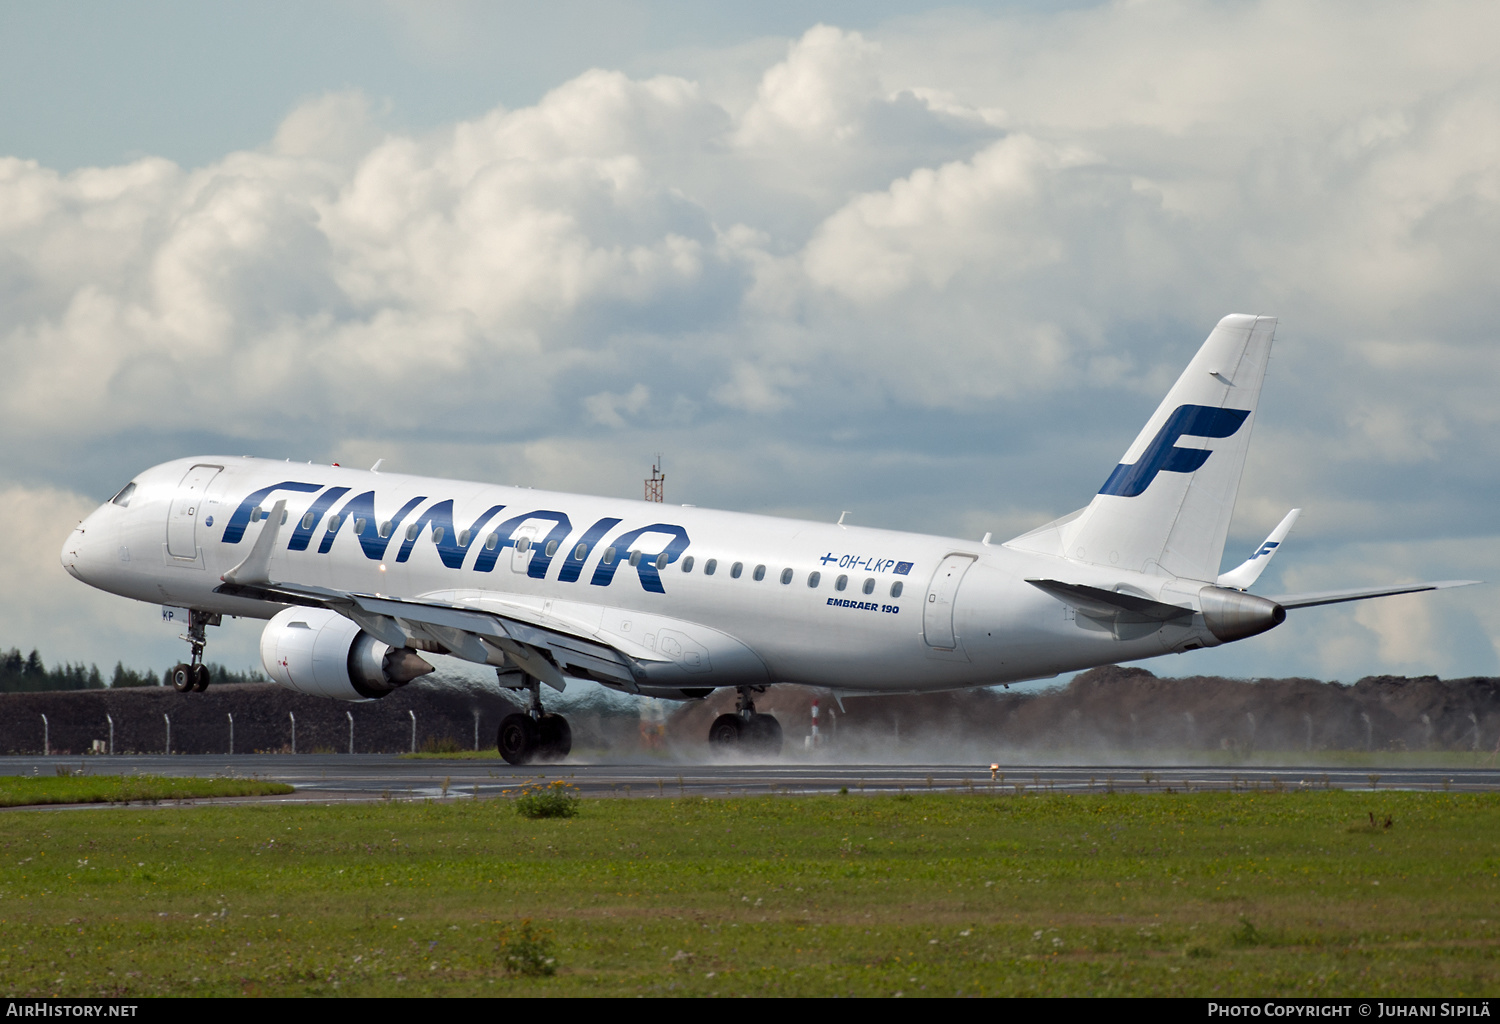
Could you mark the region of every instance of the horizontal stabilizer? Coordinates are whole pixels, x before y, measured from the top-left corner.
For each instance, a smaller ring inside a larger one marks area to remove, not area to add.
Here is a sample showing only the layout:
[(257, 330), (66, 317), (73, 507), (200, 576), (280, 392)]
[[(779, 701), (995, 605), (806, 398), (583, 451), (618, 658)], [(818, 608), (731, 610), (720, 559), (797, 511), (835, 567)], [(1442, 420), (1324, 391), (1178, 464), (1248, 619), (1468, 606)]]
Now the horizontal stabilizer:
[(1123, 611), (1151, 620), (1166, 621), (1194, 615), (1194, 609), (1155, 601), (1150, 599), (1079, 584), (1071, 584), (1049, 579), (1027, 579), (1028, 583), (1088, 613), (1098, 615), (1111, 615)]
[(1234, 569), (1219, 576), (1217, 580), (1217, 586), (1242, 590), (1246, 590), (1259, 578), (1301, 514), (1302, 509), (1292, 509), (1249, 559)]
[(1287, 609), (1318, 606), (1373, 598), (1454, 588), (1478, 584), (1483, 581), (1465, 580), (1449, 580), (1392, 586), (1318, 592), (1277, 596), (1267, 599)]

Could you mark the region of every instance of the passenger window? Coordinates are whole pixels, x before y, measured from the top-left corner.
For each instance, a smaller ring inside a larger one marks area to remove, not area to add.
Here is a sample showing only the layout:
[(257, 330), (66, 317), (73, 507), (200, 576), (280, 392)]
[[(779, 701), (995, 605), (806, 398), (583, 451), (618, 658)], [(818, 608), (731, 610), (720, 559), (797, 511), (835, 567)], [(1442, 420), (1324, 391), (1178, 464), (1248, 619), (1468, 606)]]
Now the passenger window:
[(559, 542), (556, 539), (548, 541), (544, 549), (545, 556), (549, 558), (554, 557), (559, 546)]
[(462, 530), (457, 537), (457, 543), (460, 548), (465, 548), (469, 545), (471, 538), (471, 531), (467, 530)]
[(875, 578), (867, 578), (862, 588), (862, 592), (866, 595), (872, 594), (875, 588), (876, 582)]
[(642, 553), (638, 550), (632, 550), (629, 554), (629, 564), (633, 567), (638, 567), (642, 557)]
[(686, 556), (681, 563), (681, 568), (684, 573), (691, 573), (694, 564), (694, 560), (693, 556)]
[(904, 584), (902, 581), (897, 581), (892, 584), (889, 593), (892, 598), (899, 598), (903, 592)]
[(328, 532), (333, 533), (337, 531), (341, 523), (341, 518), (336, 514), (329, 517), (327, 521), (327, 528)]
[(821, 575), (819, 571), (815, 571), (810, 573), (807, 579), (807, 584), (809, 588), (816, 589), (820, 583)]
[(353, 533), (357, 536), (363, 535), (366, 525), (366, 520), (363, 518), (356, 518), (353, 527)]
[(762, 564), (755, 567), (753, 577), (755, 581), (761, 581), (765, 578), (766, 570), (766, 566)]
[(656, 568), (660, 571), (665, 569), (668, 563), (668, 556), (666, 552), (662, 552), (656, 557), (655, 562)]
[(498, 534), (492, 531), (485, 539), (484, 545), (487, 550), (494, 550), (498, 544)]
[(793, 579), (793, 571), (791, 568), (787, 568), (782, 571), (780, 580), (783, 585), (789, 585)]
[(315, 521), (315, 515), (311, 512), (306, 512), (302, 518), (301, 523), (301, 528), (305, 530), (311, 530)]
[(437, 526), (432, 531), (432, 539), (435, 545), (441, 544), (445, 533), (445, 527)]
[(588, 553), (588, 545), (584, 543), (579, 543), (576, 547), (573, 554), (573, 558), (578, 561), (583, 561), (586, 557)]
[(405, 537), (407, 541), (415, 541), (419, 534), (420, 530), (420, 525), (416, 523), (409, 525), (405, 533)]
[(840, 575), (835, 582), (835, 587), (836, 591), (843, 591), (847, 588), (848, 579), (847, 575)]
[(610, 547), (604, 551), (601, 562), (607, 565), (614, 562), (616, 555), (616, 548)]
[(715, 574), (717, 566), (717, 559), (711, 558), (706, 561), (704, 569), (704, 576), (711, 576)]
[(731, 577), (736, 579), (741, 576), (743, 569), (743, 563), (739, 562), (736, 562), (732, 565), (730, 573)]
[(516, 553), (524, 554), (530, 550), (531, 546), (531, 538), (523, 536), (516, 541), (515, 546)]
[(393, 527), (391, 521), (382, 521), (379, 526), (378, 533), (381, 538), (388, 538), (392, 535)]
[(128, 507), (132, 496), (136, 489), (136, 484), (132, 481), (123, 488), (111, 499), (111, 503), (121, 507)]
[(252, 508), (250, 516), (250, 520), (252, 523), (260, 521), (263, 517), (263, 507), (258, 505)]

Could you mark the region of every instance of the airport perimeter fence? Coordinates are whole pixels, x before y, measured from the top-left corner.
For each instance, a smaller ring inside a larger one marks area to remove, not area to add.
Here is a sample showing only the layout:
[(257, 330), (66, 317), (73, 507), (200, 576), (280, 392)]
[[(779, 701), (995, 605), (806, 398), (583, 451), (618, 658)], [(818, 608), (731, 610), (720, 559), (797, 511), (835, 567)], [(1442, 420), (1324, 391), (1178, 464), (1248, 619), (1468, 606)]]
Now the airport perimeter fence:
[[(1236, 680), (1213, 677), (1159, 678), (1144, 669), (1109, 666), (1078, 675), (1065, 686), (1030, 694), (992, 689), (921, 695), (834, 698), (830, 692), (780, 685), (757, 697), (757, 708), (779, 718), (790, 750), (804, 747), (810, 737), (813, 701), (821, 704), (821, 740), (853, 757), (966, 757), (986, 762), (1010, 752), (1039, 756), (1165, 751), (1246, 757), (1258, 752), (1371, 751), (1459, 751), (1500, 760), (1500, 678), (1371, 677), (1350, 685), (1305, 679)], [(416, 748), (451, 752), (493, 748), (500, 719), (522, 707), (522, 700), (428, 676), (378, 701), (352, 703), (308, 696), (270, 684), (217, 685), (201, 695), (154, 687), (0, 695), (0, 754), (164, 753), (223, 754), (234, 753), (293, 753), (317, 753), (342, 754), (355, 753), (403, 753)], [(568, 714), (576, 749), (655, 755), (669, 748), (701, 755), (711, 721), (734, 707), (734, 690), (719, 690), (706, 700), (647, 707), (631, 698), (591, 704), (570, 690), (548, 706)]]
[(474, 749), (476, 734), (480, 748), (493, 747), (500, 719), (519, 708), (502, 696), (409, 687), (379, 701), (347, 702), (303, 695), (272, 684), (243, 684), (209, 688), (207, 692), (182, 694), (164, 687), (0, 695), (0, 752), (8, 754), (208, 754), (293, 753), (329, 753), (348, 753), (352, 742), (356, 753), (404, 753), (416, 749), (458, 751)]

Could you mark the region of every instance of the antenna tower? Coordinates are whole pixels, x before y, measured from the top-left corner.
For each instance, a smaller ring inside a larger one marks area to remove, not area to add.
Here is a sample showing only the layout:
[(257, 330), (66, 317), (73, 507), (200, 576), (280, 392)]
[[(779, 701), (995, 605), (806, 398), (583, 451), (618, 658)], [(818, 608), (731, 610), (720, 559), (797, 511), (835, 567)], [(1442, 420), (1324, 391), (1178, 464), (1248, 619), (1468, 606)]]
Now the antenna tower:
[(661, 471), (662, 456), (658, 452), (652, 467), (651, 476), (644, 481), (645, 501), (661, 503), (664, 501), (663, 491), (664, 475)]

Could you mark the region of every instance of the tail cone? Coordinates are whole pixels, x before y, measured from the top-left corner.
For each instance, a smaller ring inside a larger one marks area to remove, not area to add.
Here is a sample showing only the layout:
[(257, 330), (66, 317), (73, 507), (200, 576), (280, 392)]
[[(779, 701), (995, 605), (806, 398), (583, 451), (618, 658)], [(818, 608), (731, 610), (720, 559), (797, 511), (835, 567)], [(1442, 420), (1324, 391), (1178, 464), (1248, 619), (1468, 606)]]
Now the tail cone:
[(1285, 609), (1274, 602), (1261, 597), (1234, 590), (1210, 586), (1202, 589), (1199, 594), (1200, 603), (1206, 626), (1219, 641), (1226, 643), (1263, 633), (1282, 623), (1286, 616)]

